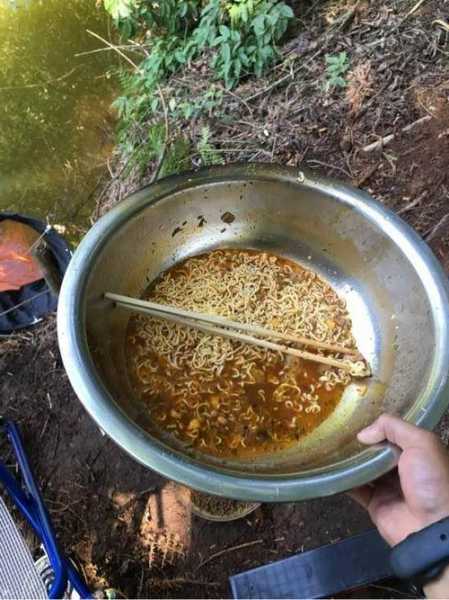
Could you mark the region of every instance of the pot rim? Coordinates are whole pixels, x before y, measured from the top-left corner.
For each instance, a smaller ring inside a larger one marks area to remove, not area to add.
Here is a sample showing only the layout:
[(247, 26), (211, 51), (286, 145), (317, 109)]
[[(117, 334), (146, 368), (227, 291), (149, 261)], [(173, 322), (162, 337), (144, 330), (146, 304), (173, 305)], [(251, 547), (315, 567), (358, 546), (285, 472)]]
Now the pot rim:
[(203, 492), (246, 501), (272, 502), (301, 500), (330, 495), (362, 485), (386, 473), (397, 464), (398, 452), (388, 444), (362, 449), (357, 455), (341, 460), (332, 467), (310, 469), (307, 474), (265, 475), (224, 472), (217, 467), (199, 464), (197, 460), (172, 451), (150, 436), (134, 423), (116, 403), (98, 376), (88, 348), (85, 326), (85, 309), (84, 294), (91, 266), (111, 233), (117, 230), (131, 217), (149, 205), (183, 189), (224, 181), (250, 179), (283, 181), (301, 188), (320, 191), (357, 210), (396, 241), (426, 285), (438, 335), (435, 344), (434, 360), (431, 373), (432, 387), (426, 406), (411, 408), (405, 416), (408, 421), (428, 429), (435, 426), (446, 409), (449, 393), (448, 371), (449, 357), (449, 285), (443, 269), (427, 245), (410, 226), (388, 209), (362, 191), (334, 180), (318, 176), (313, 172), (266, 163), (235, 163), (167, 177), (131, 195), (106, 214), (91, 228), (78, 247), (65, 274), (59, 298), (57, 319), (58, 339), (63, 363), (74, 391), (88, 412), (102, 430), (137, 461), (167, 477)]

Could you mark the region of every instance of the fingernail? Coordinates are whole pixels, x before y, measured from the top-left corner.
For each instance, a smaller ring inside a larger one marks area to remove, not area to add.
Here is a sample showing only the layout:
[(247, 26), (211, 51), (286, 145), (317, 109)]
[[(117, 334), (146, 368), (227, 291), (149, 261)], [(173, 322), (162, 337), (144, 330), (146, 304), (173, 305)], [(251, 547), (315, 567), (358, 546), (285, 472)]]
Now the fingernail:
[(374, 429), (373, 425), (369, 425), (360, 431), (357, 435), (358, 440), (360, 441), (364, 441), (364, 438), (365, 440), (367, 436), (368, 438)]

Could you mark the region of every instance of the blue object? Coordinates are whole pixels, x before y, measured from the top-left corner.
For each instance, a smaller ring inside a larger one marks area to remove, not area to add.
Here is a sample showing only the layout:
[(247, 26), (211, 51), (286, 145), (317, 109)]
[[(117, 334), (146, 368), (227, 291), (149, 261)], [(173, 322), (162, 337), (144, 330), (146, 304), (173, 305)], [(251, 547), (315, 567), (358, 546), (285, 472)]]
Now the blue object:
[(392, 576), (393, 572), (389, 560), (390, 548), (375, 530), (370, 530), (362, 534), (348, 538), (340, 542), (323, 546), (307, 552), (230, 577), (233, 598), (238, 599), (256, 600), (272, 599), (303, 599), (329, 597), (349, 589), (354, 589)]
[(26, 455), (18, 427), (13, 422), (6, 420), (1, 420), (1, 427), (6, 434), (12, 446), (19, 466), (23, 481), (23, 485), (12, 475), (4, 464), (0, 460), (0, 481), (6, 489), (16, 506), (34, 530), (44, 547), (54, 573), (54, 578), (49, 591), (49, 598), (62, 598), (69, 581), (83, 599), (92, 598), (91, 593), (83, 580), (72, 564), (64, 556), (59, 548), (50, 518), (35, 480)]

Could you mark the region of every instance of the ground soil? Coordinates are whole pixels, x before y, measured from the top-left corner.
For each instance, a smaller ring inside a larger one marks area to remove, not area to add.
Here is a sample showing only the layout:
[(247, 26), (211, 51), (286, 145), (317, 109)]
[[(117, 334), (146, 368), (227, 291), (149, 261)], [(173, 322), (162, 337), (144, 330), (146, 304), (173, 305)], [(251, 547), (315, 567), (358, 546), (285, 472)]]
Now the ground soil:
[[(410, 15), (414, 1), (360, 1), (355, 4), (316, 1), (293, 3), (300, 22), (283, 51), (285, 60), (262, 81), (247, 81), (226, 100), (225, 117), (211, 115), (209, 121), (216, 148), (229, 148), (229, 139), (235, 144), (229, 159), (274, 161), (312, 169), (352, 183), (366, 190), (406, 219), (430, 245), (449, 274), (449, 120), (448, 33), (434, 21), (449, 21), (449, 4), (443, 0), (426, 0)], [(18, 421), (63, 548), (79, 561), (92, 588), (114, 587), (127, 597), (229, 597), (228, 575), (355, 534), (371, 526), (368, 516), (345, 495), (302, 503), (263, 505), (245, 519), (227, 524), (209, 523), (189, 514), (189, 493), (136, 463), (102, 434), (74, 396), (62, 365), (56, 339), (53, 317), (33, 331), (13, 336), (0, 344), (0, 413)], [(346, 51), (351, 60), (347, 89), (325, 90), (325, 54)], [(104, 212), (130, 189), (130, 184), (116, 178), (98, 212)], [(445, 444), (449, 438), (449, 416), (444, 416), (438, 430)], [(395, 138), (368, 151), (364, 148), (392, 134)], [(202, 123), (191, 123), (186, 134), (194, 136)], [(385, 595), (385, 590), (371, 589), (368, 596)], [(186, 76), (199, 85), (197, 73)], [(5, 444), (0, 447), (2, 454), (8, 456)], [(403, 129), (418, 121), (412, 129)], [(142, 184), (134, 180), (131, 187)]]

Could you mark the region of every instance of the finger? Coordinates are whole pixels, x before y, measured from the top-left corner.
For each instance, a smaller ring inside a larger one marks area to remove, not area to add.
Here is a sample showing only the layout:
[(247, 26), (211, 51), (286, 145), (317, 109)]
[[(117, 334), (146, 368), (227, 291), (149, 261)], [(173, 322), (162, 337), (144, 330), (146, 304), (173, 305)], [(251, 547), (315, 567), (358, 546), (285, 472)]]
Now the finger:
[(375, 444), (387, 440), (403, 449), (410, 447), (428, 447), (433, 441), (433, 434), (391, 415), (383, 414), (376, 421), (366, 428), (359, 432), (358, 437), (359, 441), (365, 444)]
[(367, 510), (372, 499), (374, 491), (374, 487), (368, 484), (355, 488), (346, 492), (348, 496), (349, 496), (364, 508)]

